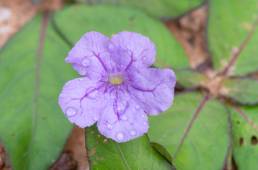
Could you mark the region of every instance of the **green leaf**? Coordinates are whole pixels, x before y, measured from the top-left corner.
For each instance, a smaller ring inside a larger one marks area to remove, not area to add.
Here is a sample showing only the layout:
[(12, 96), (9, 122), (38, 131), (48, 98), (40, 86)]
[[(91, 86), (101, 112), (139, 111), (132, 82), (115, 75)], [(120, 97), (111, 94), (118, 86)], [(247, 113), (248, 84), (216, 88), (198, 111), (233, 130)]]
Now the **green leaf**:
[[(233, 48), (238, 48), (251, 32), (255, 19), (257, 23), (258, 13), (258, 0), (247, 0), (243, 2), (242, 0), (217, 0), (215, 1), (210, 1), (209, 8), (208, 36), (209, 47), (212, 54), (214, 64), (216, 69), (220, 68), (228, 62), (232, 52)], [(258, 28), (256, 23), (255, 32), (251, 35), (251, 39), (247, 43), (246, 45), (240, 54), (233, 69), (235, 75), (243, 75), (252, 72), (257, 71), (258, 65), (258, 50), (257, 46), (258, 42)]]
[[(227, 121), (228, 123), (228, 115), (223, 105), (212, 99), (210, 99), (202, 109), (200, 113), (186, 137), (184, 142), (179, 150), (177, 150), (185, 130), (201, 100), (202, 100), (203, 96), (197, 93), (187, 93), (175, 96), (175, 102), (172, 108), (159, 116), (150, 118), (150, 129), (148, 135), (152, 143), (160, 145), (156, 147), (162, 153), (166, 152), (165, 157), (168, 153), (169, 155), (168, 159), (173, 162), (176, 168), (180, 170), (191, 170), (195, 169), (202, 170), (215, 170), (222, 169), (228, 148), (229, 143), (228, 128)], [(176, 151), (178, 151), (175, 158), (173, 157)]]
[(223, 85), (225, 89), (225, 95), (231, 98), (237, 102), (243, 104), (257, 104), (258, 102), (258, 80), (247, 78), (229, 78), (225, 80), (224, 79)]
[[(233, 156), (235, 159), (236, 165), (237, 163), (238, 170), (251, 170), (258, 169), (258, 163), (257, 161), (258, 153), (258, 108), (257, 106), (253, 107), (243, 107), (241, 108), (242, 112), (247, 116), (244, 120), (242, 115), (240, 117), (240, 113), (234, 110), (231, 110), (232, 114), (233, 124), (233, 146), (234, 144), (233, 152)], [(245, 120), (247, 117), (248, 121), (246, 120)]]
[(59, 108), (57, 100), (59, 92), (66, 81), (72, 78), (73, 72), (70, 66), (64, 64), (64, 58), (69, 49), (67, 45), (57, 35), (53, 30), (51, 26), (47, 27), (42, 57), (37, 56), (37, 51), (39, 44), (39, 38), (41, 21), (41, 17), (36, 17), (5, 46), (0, 52), (0, 96), (2, 100), (0, 100), (0, 141), (4, 144), (11, 162), (13, 170), (44, 170), (48, 168), (59, 155), (62, 150), (66, 140), (72, 127)]
[(179, 84), (186, 88), (195, 88), (200, 86), (200, 85), (206, 81), (206, 79), (207, 79), (205, 75), (195, 70), (186, 68), (188, 69), (177, 69), (175, 70), (177, 81)]
[[(111, 35), (121, 31), (133, 31), (138, 32), (149, 37), (153, 41), (155, 42), (157, 49), (157, 56), (156, 65), (164, 67), (170, 66), (174, 68), (178, 68), (187, 67), (188, 63), (187, 58), (182, 48), (171, 34), (165, 27), (164, 25), (157, 20), (151, 18), (146, 15), (140, 11), (127, 8), (120, 8), (108, 6), (93, 6), (91, 7), (83, 5), (78, 5), (66, 9), (56, 14), (55, 19), (56, 27), (65, 38), (69, 41), (73, 43), (79, 40), (82, 35), (89, 31), (97, 31), (110, 36)], [(67, 19), (72, 18), (68, 23)]]
[(95, 126), (94, 127), (88, 128), (86, 132), (87, 136), (86, 141), (87, 139), (87, 146), (91, 169), (96, 170), (94, 169), (105, 170), (136, 170), (136, 169), (143, 170), (168, 170), (172, 169), (169, 163), (156, 152), (150, 145), (147, 136), (144, 136), (136, 139), (129, 142), (123, 143), (117, 143), (111, 140), (105, 138), (99, 134)]
[(174, 0), (140, 0), (142, 1), (136, 0), (76, 0), (79, 2), (85, 2), (88, 4), (110, 4), (118, 6), (126, 6), (135, 7), (145, 11), (149, 14), (158, 17), (174, 17), (182, 15), (187, 12), (194, 8), (201, 5), (203, 2), (203, 0), (186, 0), (182, 1)]

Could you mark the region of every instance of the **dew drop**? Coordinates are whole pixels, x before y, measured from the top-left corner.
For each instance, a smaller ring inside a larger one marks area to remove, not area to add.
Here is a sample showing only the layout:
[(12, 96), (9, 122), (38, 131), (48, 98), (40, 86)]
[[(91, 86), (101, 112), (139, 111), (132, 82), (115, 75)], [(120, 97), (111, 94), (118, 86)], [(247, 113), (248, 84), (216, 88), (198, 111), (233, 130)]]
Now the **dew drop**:
[(135, 130), (131, 130), (130, 133), (133, 137), (134, 136), (136, 135), (136, 131)]
[(94, 116), (93, 120), (96, 121), (98, 120), (98, 117), (96, 116)]
[(136, 109), (138, 109), (136, 110), (140, 109), (140, 106), (138, 105), (136, 105), (135, 108)]
[(75, 108), (71, 107), (68, 107), (66, 110), (66, 115), (70, 117), (70, 116), (74, 116), (76, 113), (77, 112)]
[(83, 69), (79, 70), (79, 72), (80, 74), (85, 76), (87, 72), (85, 69)]
[(96, 97), (98, 93), (98, 90), (95, 91), (90, 94), (90, 97)]
[(116, 134), (116, 138), (119, 140), (123, 140), (124, 138), (124, 134), (120, 132)]
[(118, 112), (119, 111), (122, 111), (122, 107), (117, 107)]
[(107, 124), (107, 127), (108, 129), (112, 129), (112, 125), (111, 124)]
[(104, 143), (108, 143), (108, 139), (104, 139), (103, 142)]
[(115, 46), (113, 44), (109, 44), (108, 46), (109, 50), (112, 50), (110, 51), (114, 50)]
[(86, 67), (90, 65), (90, 60), (86, 58), (84, 60), (83, 58), (82, 65)]
[(66, 86), (70, 86), (74, 83), (72, 81), (68, 81), (66, 85)]
[(62, 98), (66, 97), (66, 96), (63, 92), (61, 95), (60, 93), (60, 98)]
[(122, 120), (128, 120), (127, 116), (123, 115), (121, 117)]

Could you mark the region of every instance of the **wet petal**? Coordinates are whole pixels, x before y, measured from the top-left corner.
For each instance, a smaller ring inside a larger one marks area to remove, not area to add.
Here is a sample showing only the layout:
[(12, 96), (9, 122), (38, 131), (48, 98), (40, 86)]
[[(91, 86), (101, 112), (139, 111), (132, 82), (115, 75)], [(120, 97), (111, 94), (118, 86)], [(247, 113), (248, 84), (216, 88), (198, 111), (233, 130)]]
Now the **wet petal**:
[(116, 52), (116, 50), (121, 48), (128, 51), (129, 57), (132, 55), (133, 59), (134, 65), (146, 66), (150, 66), (151, 65), (155, 62), (155, 58), (156, 52), (155, 46), (151, 40), (149, 38), (142, 35), (138, 33), (130, 32), (121, 32), (112, 36), (111, 41), (109, 45), (109, 49), (112, 53)]
[(147, 69), (140, 69), (136, 70), (136, 69), (130, 72), (131, 79), (130, 88), (129, 87), (130, 94), (134, 100), (136, 100), (139, 104), (144, 110), (147, 113), (151, 115), (155, 115), (168, 109), (172, 104), (174, 96), (174, 90), (176, 82), (176, 78), (174, 73), (172, 70), (168, 69), (162, 69), (151, 68)]
[(97, 32), (89, 32), (82, 36), (81, 38), (75, 45), (69, 53), (67, 59), (66, 57), (66, 62), (70, 63), (72, 64), (74, 69), (81, 75), (85, 76), (89, 76), (91, 79), (95, 78), (99, 78), (99, 74), (100, 74), (104, 71), (106, 71), (107, 67), (105, 61), (110, 60), (109, 52), (107, 51), (107, 47), (109, 40), (109, 38), (102, 34)]
[(111, 63), (113, 63), (112, 67), (113, 71), (118, 71), (116, 72), (124, 71), (128, 70), (130, 67), (134, 62), (133, 53), (127, 50), (121, 49), (123, 48), (119, 48), (114, 51), (110, 52), (111, 57), (113, 62)]
[(147, 68), (154, 63), (156, 54), (155, 45), (146, 37), (140, 34), (131, 32), (121, 32), (115, 35), (110, 39), (102, 34), (95, 32), (89, 32), (84, 35), (76, 44), (65, 60), (72, 65), (84, 78), (76, 79), (69, 81), (64, 87), (59, 97), (59, 103), (63, 111), (70, 121), (83, 128), (98, 122), (97, 126), (101, 134), (118, 142), (125, 142), (143, 135), (148, 129), (148, 121), (147, 114), (154, 115), (159, 113), (167, 109), (171, 106), (173, 99), (176, 80), (174, 73), (169, 69)]
[[(117, 98), (116, 98), (109, 103), (103, 111), (103, 113), (100, 118), (97, 125), (100, 132), (102, 134), (108, 138), (110, 138), (118, 142), (125, 142), (138, 137), (141, 136), (148, 131), (148, 119), (143, 109), (140, 108), (130, 97), (123, 94), (122, 95)], [(116, 102), (118, 102), (117, 104), (116, 106)]]
[(87, 78), (77, 78), (66, 83), (59, 97), (59, 104), (62, 110), (65, 114), (69, 121), (83, 128), (89, 126), (90, 126), (96, 122), (99, 118), (99, 116), (103, 108), (102, 107), (106, 100), (105, 98), (100, 91), (103, 86), (97, 82), (91, 80)]

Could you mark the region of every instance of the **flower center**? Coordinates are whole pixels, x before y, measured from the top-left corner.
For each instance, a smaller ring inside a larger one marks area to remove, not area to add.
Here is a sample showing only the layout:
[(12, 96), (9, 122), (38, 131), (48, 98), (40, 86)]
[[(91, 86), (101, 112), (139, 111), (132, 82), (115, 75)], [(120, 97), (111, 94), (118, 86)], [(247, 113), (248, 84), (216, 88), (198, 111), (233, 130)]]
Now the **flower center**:
[(123, 81), (123, 76), (120, 74), (114, 74), (116, 75), (111, 75), (109, 76), (109, 80), (108, 80), (111, 84), (115, 85), (119, 85), (123, 83), (124, 79)]

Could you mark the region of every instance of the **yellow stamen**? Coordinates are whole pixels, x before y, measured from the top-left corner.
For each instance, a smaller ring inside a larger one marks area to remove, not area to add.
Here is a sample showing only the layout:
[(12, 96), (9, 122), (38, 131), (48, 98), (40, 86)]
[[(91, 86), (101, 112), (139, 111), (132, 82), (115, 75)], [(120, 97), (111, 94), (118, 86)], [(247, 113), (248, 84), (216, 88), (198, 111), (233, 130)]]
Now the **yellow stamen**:
[(122, 75), (113, 75), (109, 76), (109, 82), (114, 85), (119, 85), (123, 83), (123, 79)]

